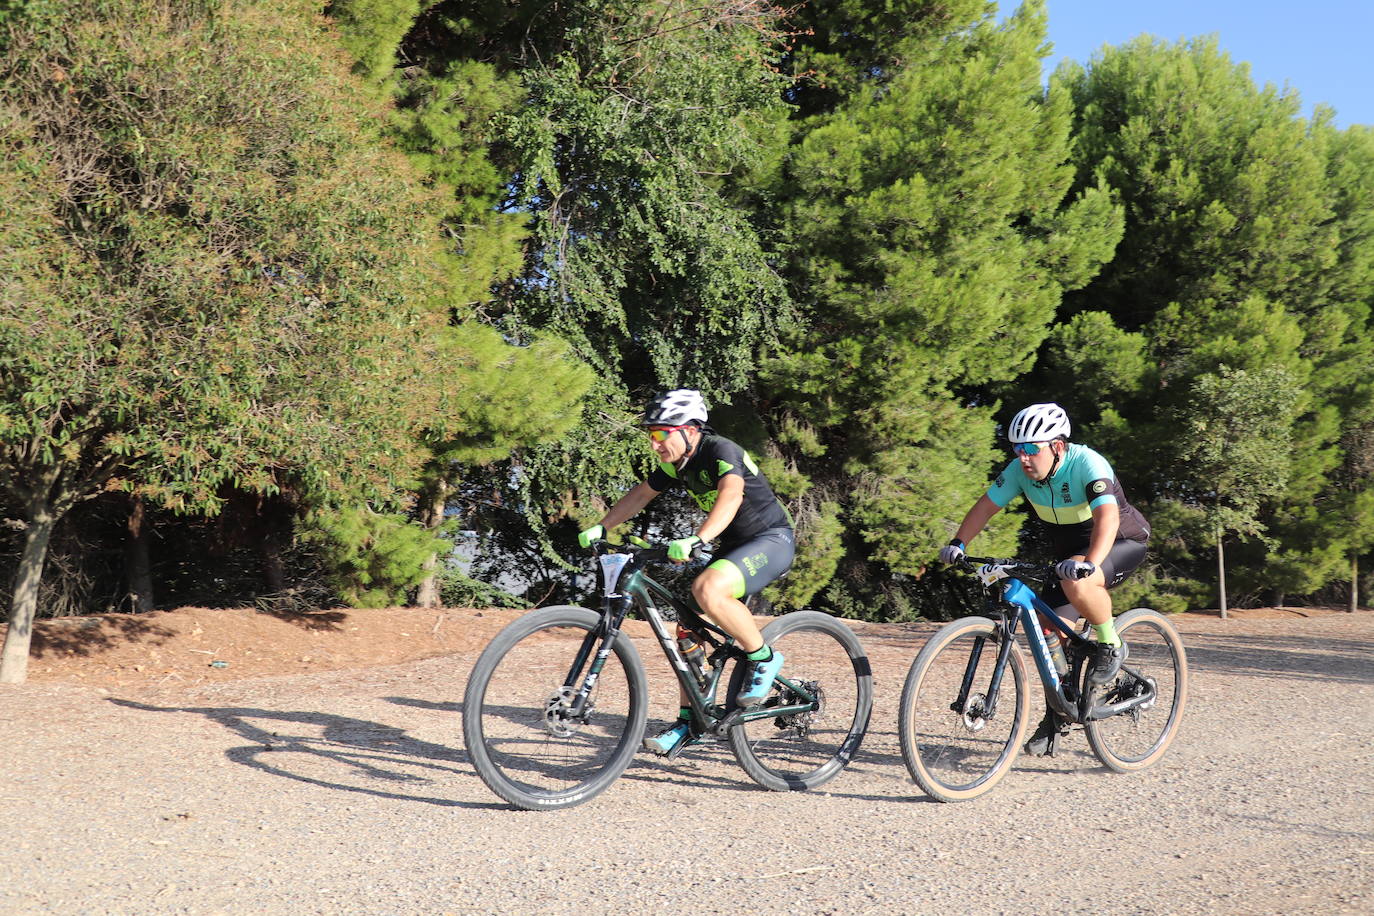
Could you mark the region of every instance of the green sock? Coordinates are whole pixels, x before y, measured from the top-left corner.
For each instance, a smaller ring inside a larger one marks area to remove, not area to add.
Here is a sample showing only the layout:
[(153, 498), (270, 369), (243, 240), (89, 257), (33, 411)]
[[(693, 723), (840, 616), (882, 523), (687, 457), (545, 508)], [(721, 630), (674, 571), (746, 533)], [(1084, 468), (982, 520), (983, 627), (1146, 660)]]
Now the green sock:
[(1121, 646), (1121, 641), (1115, 629), (1114, 620), (1110, 619), (1106, 622), (1101, 624), (1094, 624), (1093, 628), (1097, 636), (1098, 642), (1108, 645), (1117, 646)]
[(692, 718), (692, 711), (690, 707), (680, 707), (677, 720), (685, 722), (690, 722)]
[(746, 658), (751, 661), (766, 661), (771, 659), (773, 653), (770, 646), (766, 644), (759, 649), (747, 654)]

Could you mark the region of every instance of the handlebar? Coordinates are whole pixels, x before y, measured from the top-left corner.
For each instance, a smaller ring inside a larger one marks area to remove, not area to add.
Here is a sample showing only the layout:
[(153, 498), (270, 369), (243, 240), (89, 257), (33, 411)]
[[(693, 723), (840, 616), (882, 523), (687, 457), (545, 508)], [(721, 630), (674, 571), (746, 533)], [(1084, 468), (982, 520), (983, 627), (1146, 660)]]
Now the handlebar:
[(956, 565), (967, 572), (978, 575), (987, 584), (1011, 574), (1027, 574), (1038, 577), (1046, 577), (1054, 574), (1053, 564), (1016, 558), (975, 557), (966, 555)]
[(671, 563), (675, 565), (697, 559), (710, 551), (706, 543), (700, 543), (693, 548), (688, 560), (679, 561), (671, 560), (667, 557), (668, 543), (653, 544), (643, 539), (631, 536), (627, 545), (614, 545), (605, 539), (594, 539), (589, 546), (595, 556), (601, 556), (612, 553), (627, 553), (644, 562)]

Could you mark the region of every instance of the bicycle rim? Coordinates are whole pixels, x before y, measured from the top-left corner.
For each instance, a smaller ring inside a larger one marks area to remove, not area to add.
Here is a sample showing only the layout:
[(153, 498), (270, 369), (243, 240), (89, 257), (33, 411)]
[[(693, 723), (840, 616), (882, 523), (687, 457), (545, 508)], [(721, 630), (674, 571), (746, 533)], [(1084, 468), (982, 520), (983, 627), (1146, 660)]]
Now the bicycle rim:
[(463, 729), (468, 752), (480, 777), (500, 798), (528, 810), (544, 810), (581, 805), (609, 787), (630, 763), (643, 735), (647, 713), (646, 682), (638, 652), (626, 635), (619, 636), (591, 694), (587, 713), (576, 719), (562, 715), (572, 701), (571, 692), (563, 689), (564, 680), (587, 634), (596, 628), (600, 616), (582, 608), (556, 607), (533, 612), (508, 625), (484, 651), (470, 677), (464, 699)]
[[(746, 773), (762, 787), (775, 791), (798, 791), (816, 788), (837, 776), (858, 751), (867, 728), (872, 706), (872, 676), (867, 655), (851, 630), (842, 623), (823, 613), (802, 611), (779, 617), (762, 631), (766, 642), (786, 658), (780, 675), (820, 699), (820, 707), (812, 711), (758, 719), (738, 725), (728, 732), (732, 750)], [(799, 695), (777, 683), (764, 707), (795, 704)], [(737, 670), (731, 683), (731, 692), (737, 688), (741, 673)]]
[[(992, 717), (987, 716), (988, 692), (999, 648), (994, 621), (974, 616), (948, 624), (935, 633), (918, 654), (909, 671), (900, 700), (899, 735), (904, 761), (917, 784), (929, 795), (943, 802), (968, 800), (988, 792), (1011, 769), (1027, 724), (1029, 704), (1024, 663), (1018, 646), (1013, 642)], [(958, 703), (962, 685), (972, 658), (977, 662), (967, 698), (961, 709)]]
[(1177, 733), (1186, 701), (1188, 680), (1185, 649), (1177, 633), (1162, 615), (1150, 609), (1138, 608), (1121, 615), (1116, 621), (1116, 630), (1129, 649), (1122, 675), (1104, 689), (1102, 702), (1109, 704), (1131, 698), (1139, 683), (1131, 671), (1151, 681), (1155, 689), (1155, 701), (1115, 716), (1086, 723), (1085, 732), (1092, 751), (1106, 767), (1117, 772), (1135, 771), (1150, 766), (1166, 752)]

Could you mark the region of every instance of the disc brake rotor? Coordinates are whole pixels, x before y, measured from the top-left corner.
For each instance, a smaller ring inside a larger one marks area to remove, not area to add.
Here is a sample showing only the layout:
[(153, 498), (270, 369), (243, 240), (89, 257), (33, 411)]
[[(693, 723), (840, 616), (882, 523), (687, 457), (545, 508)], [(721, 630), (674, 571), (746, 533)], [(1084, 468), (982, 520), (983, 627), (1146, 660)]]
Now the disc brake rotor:
[(965, 705), (962, 715), (965, 727), (970, 731), (975, 732), (982, 730), (988, 723), (985, 716), (987, 705), (986, 697), (981, 694), (974, 694), (969, 697)]
[(572, 687), (564, 686), (554, 692), (546, 702), (544, 713), (545, 728), (552, 734), (561, 738), (571, 737), (587, 722), (595, 705), (589, 698), (580, 716), (572, 716), (572, 709), (576, 694)]

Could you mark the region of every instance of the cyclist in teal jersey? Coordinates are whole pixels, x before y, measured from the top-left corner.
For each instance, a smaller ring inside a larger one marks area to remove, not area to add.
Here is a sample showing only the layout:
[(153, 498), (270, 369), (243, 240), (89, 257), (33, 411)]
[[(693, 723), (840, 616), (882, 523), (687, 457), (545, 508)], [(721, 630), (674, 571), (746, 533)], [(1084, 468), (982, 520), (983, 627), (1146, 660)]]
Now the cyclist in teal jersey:
[[(1059, 582), (1043, 590), (1041, 597), (1062, 617), (1072, 620), (1081, 615), (1094, 628), (1099, 646), (1088, 672), (1089, 685), (1110, 683), (1119, 670), (1127, 652), (1115, 630), (1110, 590), (1138, 567), (1145, 557), (1150, 528), (1141, 513), (1129, 503), (1108, 461), (1089, 447), (1068, 442), (1071, 429), (1066, 412), (1055, 403), (1033, 404), (1016, 414), (1007, 430), (1015, 459), (1003, 470), (965, 516), (952, 542), (940, 551), (940, 561), (949, 564), (961, 560), (969, 542), (1017, 495), (1025, 496), (1035, 518), (1046, 529), (1061, 561), (1055, 567)], [(1027, 752), (1038, 755), (1052, 754), (1064, 726), (1050, 710), (1026, 746)]]
[[(579, 534), (579, 543), (585, 547), (642, 510), (657, 494), (676, 486), (684, 487), (706, 516), (693, 535), (669, 542), (669, 560), (687, 561), (696, 547), (719, 537), (714, 561), (692, 582), (692, 594), (700, 609), (734, 639), (752, 663), (734, 700), (743, 708), (762, 702), (784, 663), (784, 656), (767, 646), (751, 613), (741, 599), (761, 590), (791, 567), (795, 549), (791, 518), (750, 456), (737, 444), (709, 429), (704, 401), (697, 390), (681, 389), (661, 394), (648, 405), (642, 422), (660, 464), (649, 477), (625, 494), (597, 524)], [(692, 710), (684, 693), (677, 721), (659, 734), (645, 739), (645, 747), (667, 756), (688, 738)]]

